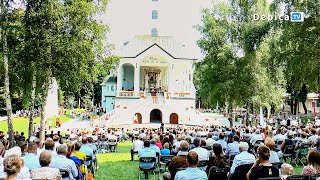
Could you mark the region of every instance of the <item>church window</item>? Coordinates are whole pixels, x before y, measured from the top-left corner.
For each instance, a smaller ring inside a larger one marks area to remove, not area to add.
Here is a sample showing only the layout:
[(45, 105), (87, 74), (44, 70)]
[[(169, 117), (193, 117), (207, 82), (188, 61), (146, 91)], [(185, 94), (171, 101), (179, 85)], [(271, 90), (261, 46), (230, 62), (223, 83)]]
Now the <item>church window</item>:
[(112, 85), (111, 87), (111, 91), (114, 91), (114, 86)]
[(154, 10), (152, 12), (152, 19), (158, 19), (158, 11)]
[(151, 36), (153, 37), (157, 37), (158, 35), (158, 30), (155, 28), (154, 27), (151, 31)]

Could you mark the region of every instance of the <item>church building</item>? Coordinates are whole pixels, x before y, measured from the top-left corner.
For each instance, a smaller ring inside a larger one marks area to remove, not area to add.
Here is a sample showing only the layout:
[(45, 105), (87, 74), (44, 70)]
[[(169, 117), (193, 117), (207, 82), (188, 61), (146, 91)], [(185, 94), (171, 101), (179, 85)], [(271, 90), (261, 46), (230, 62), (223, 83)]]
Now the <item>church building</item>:
[[(170, 36), (161, 36), (154, 22), (155, 27), (151, 28), (149, 35), (137, 35), (132, 39), (124, 43), (120, 51), (117, 55), (121, 57), (119, 64), (105, 80), (102, 84), (102, 96), (101, 103), (103, 108), (106, 113), (100, 120), (102, 124), (109, 126), (113, 125), (132, 124), (145, 124), (154, 123), (177, 124), (198, 124), (197, 119), (198, 115), (195, 109), (196, 91), (193, 81), (193, 76), (196, 58), (188, 57), (188, 49), (182, 44), (176, 41), (174, 37)], [(158, 10), (153, 10), (150, 12), (152, 20), (158, 20)], [(151, 3), (158, 3), (156, 1)]]

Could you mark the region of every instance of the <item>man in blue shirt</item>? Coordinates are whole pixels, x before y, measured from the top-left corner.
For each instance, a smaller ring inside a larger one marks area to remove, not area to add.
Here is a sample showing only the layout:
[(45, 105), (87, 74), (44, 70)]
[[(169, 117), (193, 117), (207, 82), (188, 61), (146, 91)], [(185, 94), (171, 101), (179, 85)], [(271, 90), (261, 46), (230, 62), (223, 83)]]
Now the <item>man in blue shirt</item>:
[(175, 176), (174, 180), (208, 180), (206, 172), (201, 170), (197, 168), (198, 160), (199, 162), (198, 155), (195, 151), (190, 151), (187, 156), (187, 161), (188, 167), (186, 170), (178, 171)]
[(254, 155), (250, 153), (247, 152), (249, 148), (249, 146), (247, 142), (240, 142), (239, 144), (239, 148), (241, 152), (241, 153), (235, 156), (233, 163), (230, 170), (230, 173), (233, 174), (235, 170), (235, 168), (241, 165), (246, 164), (251, 164), (255, 163), (256, 159)]
[(38, 156), (36, 155), (37, 153), (37, 146), (38, 148), (37, 144), (32, 142), (28, 144), (28, 153), (23, 157), (24, 163), (24, 164), (30, 171), (34, 169), (40, 168), (41, 167), (40, 165)]
[[(150, 148), (150, 142), (149, 140), (145, 140), (144, 143), (144, 148), (139, 150), (138, 152), (138, 156), (139, 158), (144, 157), (155, 157), (156, 159), (156, 152)], [(154, 162), (150, 162), (152, 163), (140, 163), (140, 167), (146, 169), (152, 168), (154, 166)]]
[(223, 150), (226, 150), (227, 148), (227, 142), (224, 140), (225, 136), (225, 135), (222, 131), (219, 135), (219, 140), (216, 142), (222, 146)]
[[(52, 160), (49, 166), (53, 168), (64, 169), (68, 170), (70, 175), (70, 179), (74, 179), (75, 178), (79, 175), (78, 170), (73, 160), (71, 160), (66, 157), (68, 149), (69, 148), (65, 145), (61, 145), (57, 147), (57, 151), (58, 155), (54, 155), (52, 156)], [(69, 178), (63, 178), (63, 180), (69, 180)]]
[(231, 155), (236, 155), (240, 153), (239, 148), (239, 137), (240, 136), (237, 135), (233, 136), (233, 142), (228, 144), (227, 147), (226, 151), (226, 155), (233, 156)]
[(88, 139), (87, 137), (83, 137), (82, 140), (82, 145), (79, 151), (85, 153), (87, 156), (91, 156), (93, 159), (94, 161), (96, 158), (92, 148), (88, 145)]

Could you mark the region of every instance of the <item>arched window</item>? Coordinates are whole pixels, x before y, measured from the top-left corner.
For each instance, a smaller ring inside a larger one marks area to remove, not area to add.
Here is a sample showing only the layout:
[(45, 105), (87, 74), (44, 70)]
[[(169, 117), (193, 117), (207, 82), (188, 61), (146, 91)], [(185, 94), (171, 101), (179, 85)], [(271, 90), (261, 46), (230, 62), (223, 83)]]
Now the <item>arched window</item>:
[(157, 10), (153, 10), (152, 13), (152, 19), (158, 19), (158, 11)]
[(153, 37), (157, 37), (158, 35), (158, 30), (155, 28), (154, 27), (151, 31), (151, 36)]
[(111, 87), (111, 91), (114, 91), (114, 86), (112, 85)]

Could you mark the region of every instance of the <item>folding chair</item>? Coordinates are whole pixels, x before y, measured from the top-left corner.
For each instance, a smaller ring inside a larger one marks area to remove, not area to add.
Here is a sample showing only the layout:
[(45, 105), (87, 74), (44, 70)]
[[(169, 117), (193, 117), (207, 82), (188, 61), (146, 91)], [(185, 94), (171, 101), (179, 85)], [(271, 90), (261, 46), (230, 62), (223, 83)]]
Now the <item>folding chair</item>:
[(221, 167), (214, 166), (210, 167), (210, 168), (208, 172), (208, 180), (221, 179), (221, 180), (223, 179), (227, 179), (229, 171), (230, 171), (230, 167)]
[(93, 158), (90, 156), (86, 156), (85, 165), (87, 166), (88, 172), (93, 174), (94, 177), (95, 171), (95, 163), (94, 165)]
[(288, 180), (308, 180), (311, 178), (309, 176), (299, 175), (292, 175), (294, 176), (289, 176), (285, 179)]
[(209, 161), (207, 160), (200, 160), (197, 165), (197, 166), (200, 170), (205, 171)]
[(67, 179), (71, 180), (70, 174), (68, 170), (66, 169), (59, 169), (61, 175), (63, 179), (65, 178), (69, 178)]
[[(283, 155), (283, 159), (285, 163), (286, 161), (286, 159), (289, 158), (290, 160), (290, 164), (291, 164), (293, 159), (295, 155), (295, 151), (293, 150), (295, 150), (295, 146), (293, 145), (287, 145), (284, 150)], [(297, 163), (295, 161), (294, 163), (296, 164), (296, 168), (297, 167)]]
[[(145, 179), (148, 179), (148, 173), (152, 172), (154, 176), (154, 179), (156, 179), (156, 169), (157, 165), (156, 162), (156, 158), (154, 157), (140, 157), (139, 160), (140, 164), (139, 162), (139, 180), (141, 179), (140, 177), (140, 173), (143, 172), (145, 173)], [(150, 168), (143, 168), (141, 167), (141, 163), (153, 163), (153, 166)]]
[(231, 167), (234, 159), (236, 155), (230, 155), (228, 161), (228, 166), (230, 166)]
[(164, 170), (165, 172), (169, 164), (172, 160), (174, 156), (172, 155), (162, 155), (159, 162), (160, 164), (160, 168), (164, 165), (165, 166)]
[(281, 149), (280, 150), (281, 144), (284, 142), (282, 141), (281, 142), (280, 140), (275, 142), (276, 144), (276, 146), (274, 150), (275, 152), (279, 152)]
[(299, 162), (304, 166), (306, 165), (303, 163), (303, 159), (307, 164), (307, 160), (306, 157), (307, 157), (310, 145), (309, 143), (307, 144), (305, 143), (301, 145), (297, 150), (296, 156), (294, 160), (295, 162)]
[(110, 152), (117, 152), (117, 140), (109, 140), (109, 143), (108, 144)]
[(249, 171), (253, 165), (253, 163), (249, 164), (244, 164), (237, 167), (236, 167), (234, 172), (229, 179), (230, 180), (247, 180), (246, 175)]
[(206, 167), (207, 166), (209, 161), (207, 160), (200, 160), (197, 165), (198, 168)]

